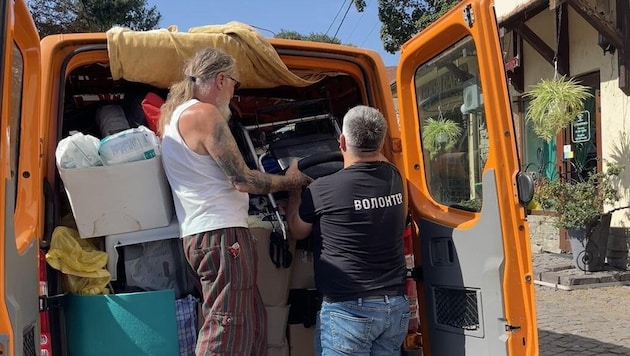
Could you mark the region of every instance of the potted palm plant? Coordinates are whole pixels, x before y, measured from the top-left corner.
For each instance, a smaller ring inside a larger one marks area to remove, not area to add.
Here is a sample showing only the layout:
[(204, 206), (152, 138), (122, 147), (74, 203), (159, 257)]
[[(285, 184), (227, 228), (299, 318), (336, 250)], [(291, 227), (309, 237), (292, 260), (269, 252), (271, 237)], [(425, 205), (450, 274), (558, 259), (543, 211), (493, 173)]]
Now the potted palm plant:
[(438, 153), (452, 150), (454, 148), (462, 134), (462, 129), (458, 123), (450, 119), (440, 118), (436, 119), (428, 118), (422, 130), (422, 139), (423, 147), (429, 151), (431, 159), (435, 158)]
[(573, 181), (565, 179), (558, 179), (552, 180), (544, 178), (540, 181), (535, 196), (543, 209), (553, 211), (553, 217), (552, 224), (556, 227), (566, 229), (569, 236), (573, 258), (573, 265), (582, 270), (591, 272), (592, 271), (603, 270), (612, 212), (623, 208), (604, 211), (604, 207), (613, 205), (620, 200), (620, 195), (614, 183), (623, 168), (617, 165), (609, 165), (604, 172), (590, 172), (586, 180), (578, 181)]

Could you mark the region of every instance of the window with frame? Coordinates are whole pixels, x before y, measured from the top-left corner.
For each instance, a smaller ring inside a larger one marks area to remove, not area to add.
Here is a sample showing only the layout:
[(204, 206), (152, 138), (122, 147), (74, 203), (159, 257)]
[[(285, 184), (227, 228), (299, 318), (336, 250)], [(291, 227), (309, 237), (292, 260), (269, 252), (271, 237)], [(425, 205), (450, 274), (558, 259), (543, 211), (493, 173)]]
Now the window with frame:
[(414, 78), (417, 91), (417, 103), (426, 177), (430, 194), (435, 201), (448, 206), (470, 211), (480, 211), (482, 204), (482, 175), (489, 151), (490, 144), (488, 136), (479, 73), (477, 53), (472, 37), (468, 36), (457, 43), (450, 48), (417, 69)]
[(17, 45), (14, 42), (12, 47), (11, 68), (11, 86), (9, 90), (10, 95), (9, 118), (8, 126), (9, 136), (9, 158), (10, 178), (13, 189), (13, 197), (7, 197), (7, 201), (12, 201), (13, 204), (12, 209), (14, 212), (17, 201), (19, 163), (20, 145), (21, 117), (22, 96), (24, 75), (24, 60), (22, 54)]

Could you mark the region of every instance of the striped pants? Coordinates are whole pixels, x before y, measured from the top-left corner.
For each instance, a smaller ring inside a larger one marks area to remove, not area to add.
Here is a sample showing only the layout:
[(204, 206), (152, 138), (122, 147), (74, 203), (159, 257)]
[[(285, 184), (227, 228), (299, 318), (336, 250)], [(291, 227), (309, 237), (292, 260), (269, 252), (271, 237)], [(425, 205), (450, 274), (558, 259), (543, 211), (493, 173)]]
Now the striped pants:
[(267, 317), (263, 302), (256, 283), (257, 269), (257, 256), (253, 240), (247, 228), (224, 228), (182, 238), (184, 251), (189, 263), (199, 276), (203, 298), (202, 312), (204, 321), (198, 336), (196, 356), (222, 355), (249, 356), (267, 355)]

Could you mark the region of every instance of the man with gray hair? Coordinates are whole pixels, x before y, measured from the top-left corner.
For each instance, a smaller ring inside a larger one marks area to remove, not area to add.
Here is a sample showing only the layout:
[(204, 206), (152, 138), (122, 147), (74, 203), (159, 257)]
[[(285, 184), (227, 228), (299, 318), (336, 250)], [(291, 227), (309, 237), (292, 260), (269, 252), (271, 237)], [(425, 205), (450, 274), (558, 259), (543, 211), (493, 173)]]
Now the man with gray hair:
[(323, 302), (318, 316), (314, 343), (317, 355), (398, 355), (405, 336), (409, 320), (409, 303), (405, 293), (406, 268), (404, 254), (403, 239), (406, 217), (403, 195), (403, 181), (396, 167), (387, 161), (381, 153), (387, 130), (387, 122), (378, 110), (365, 106), (357, 106), (350, 109), (344, 117), (339, 142), (344, 161), (344, 168), (337, 173), (317, 179), (302, 192), (298, 190), (291, 191), (287, 213), (287, 220), (292, 238), (301, 239), (311, 236), (313, 240), (315, 281)]
[(162, 161), (172, 192), (186, 258), (199, 277), (201, 286), (203, 320), (196, 347), (196, 355), (262, 356), (267, 354), (267, 316), (256, 282), (257, 267), (253, 241), (248, 229), (249, 194), (265, 194), (283, 190), (297, 189), (309, 183), (310, 179), (301, 173), (294, 162), (283, 176), (267, 174), (247, 167), (228, 125), (231, 114), (230, 101), (241, 84), (233, 57), (218, 49), (208, 48), (197, 52), (184, 66), (182, 80), (172, 85), (167, 99), (161, 110), (159, 130), (162, 137)]

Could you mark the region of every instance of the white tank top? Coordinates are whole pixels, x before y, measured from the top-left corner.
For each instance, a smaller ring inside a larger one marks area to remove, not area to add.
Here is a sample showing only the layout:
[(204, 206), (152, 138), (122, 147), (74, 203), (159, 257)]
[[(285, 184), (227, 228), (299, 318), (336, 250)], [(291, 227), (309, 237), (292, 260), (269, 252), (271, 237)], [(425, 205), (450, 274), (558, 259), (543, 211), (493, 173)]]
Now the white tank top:
[(162, 159), (166, 175), (172, 191), (176, 213), (179, 222), (181, 236), (188, 236), (207, 231), (230, 227), (247, 227), (249, 197), (247, 193), (237, 191), (213, 158), (209, 155), (201, 155), (191, 150), (186, 144), (179, 133), (178, 124), (181, 115), (185, 110), (198, 103), (195, 98), (177, 107), (173, 113), (169, 124), (165, 126), (162, 142)]

